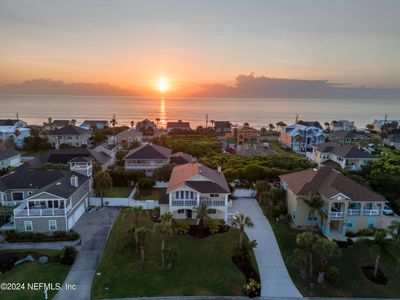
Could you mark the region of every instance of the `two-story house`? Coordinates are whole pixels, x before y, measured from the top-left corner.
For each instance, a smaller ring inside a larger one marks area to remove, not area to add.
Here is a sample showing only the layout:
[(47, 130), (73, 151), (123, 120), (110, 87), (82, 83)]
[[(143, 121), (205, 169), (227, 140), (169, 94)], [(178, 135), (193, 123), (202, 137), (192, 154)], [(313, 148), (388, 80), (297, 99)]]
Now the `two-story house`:
[(101, 129), (108, 128), (109, 126), (109, 122), (106, 120), (85, 120), (80, 126), (81, 128), (89, 130), (96, 129)]
[[(330, 238), (335, 238), (343, 236), (348, 232), (356, 232), (362, 229), (375, 227), (376, 228), (382, 228), (383, 224), (383, 209), (385, 201), (384, 197), (373, 192), (364, 186), (350, 179), (337, 171), (327, 167), (321, 167), (318, 169), (310, 169), (280, 176), (281, 182), (281, 187), (287, 192), (286, 197), (288, 211), (295, 226), (305, 227), (314, 226), (320, 227), (324, 235)], [(315, 193), (321, 197), (325, 203), (323, 210), (326, 215), (313, 214), (309, 207), (303, 199), (309, 197), (311, 193)]]
[(72, 147), (80, 147), (84, 145), (89, 145), (90, 132), (89, 130), (72, 125), (68, 125), (50, 132), (47, 135), (49, 143), (57, 149), (63, 144), (68, 145)]
[(150, 143), (138, 147), (132, 150), (124, 157), (125, 167), (126, 170), (137, 170), (142, 171), (148, 176), (152, 176), (155, 169), (167, 164), (170, 162), (170, 157), (172, 152), (171, 149), (161, 146), (154, 144)]
[(190, 163), (185, 165), (175, 166), (172, 172), (169, 183), (167, 188), (160, 198), (160, 214), (168, 212), (172, 213), (175, 219), (185, 219), (189, 220), (196, 219), (194, 208), (203, 204), (207, 205), (209, 216), (213, 219), (219, 219), (227, 222), (230, 190), (225, 178), (220, 168), (218, 170), (214, 170), (198, 163)]
[(17, 119), (2, 119), (0, 122), (0, 139), (5, 143), (12, 141), (18, 149), (23, 149), (24, 145), (25, 138), (30, 136), (30, 130), (27, 126), (27, 123), (21, 120)]
[(228, 121), (214, 121), (214, 130), (219, 133), (226, 133), (231, 132), (232, 128), (231, 123)]
[(339, 167), (343, 169), (358, 170), (369, 162), (380, 159), (377, 157), (372, 155), (367, 152), (355, 147), (348, 145), (340, 145), (332, 143), (326, 143), (314, 146), (312, 152), (307, 152), (307, 158), (319, 164), (327, 165), (333, 167)]
[(367, 145), (372, 140), (369, 136), (362, 132), (352, 131), (339, 130), (333, 132), (329, 134), (329, 140), (332, 142), (340, 144), (359, 144), (359, 145), (363, 144)]
[[(377, 120), (376, 118), (372, 124), (374, 132), (375, 131), (380, 132), (384, 131), (393, 127), (398, 127), (393, 129), (400, 129), (400, 120)], [(392, 123), (394, 124), (396, 125), (392, 125)]]
[(21, 232), (50, 233), (56, 231), (69, 231), (84, 213), (88, 206), (88, 198), (91, 192), (91, 179), (92, 171), (91, 160), (76, 159), (70, 163), (70, 171), (58, 170), (34, 170), (22, 169), (6, 175), (0, 178), (0, 197), (3, 205), (19, 206), (13, 210), (13, 220), (15, 230)]
[(225, 133), (225, 144), (229, 147), (234, 148), (239, 151), (245, 151), (258, 149), (260, 145), (260, 131), (248, 125), (248, 123), (244, 123), (243, 126), (233, 128), (232, 132)]
[(317, 122), (304, 122), (300, 123), (296, 123), (282, 128), (280, 138), (280, 142), (282, 146), (293, 151), (298, 152), (305, 152), (310, 149), (315, 145), (325, 143), (326, 136), (323, 130), (321, 125)]
[(189, 131), (191, 130), (190, 126), (190, 122), (184, 122), (181, 120), (176, 121), (178, 122), (167, 122), (167, 132), (178, 131)]
[(140, 131), (133, 128), (131, 128), (126, 130), (119, 133), (112, 138), (112, 142), (116, 145), (118, 149), (122, 149), (125, 147), (130, 148), (134, 142), (137, 142), (142, 143), (143, 139), (143, 133)]
[(44, 122), (43, 125), (43, 130), (48, 131), (53, 131), (57, 129), (59, 129), (66, 126), (71, 124), (72, 125), (70, 120), (60, 120), (62, 119), (55, 120), (51, 120), (50, 118), (49, 122)]
[(355, 131), (357, 128), (354, 123), (354, 121), (344, 120), (334, 120), (330, 123), (329, 127), (330, 131), (334, 132), (335, 131)]

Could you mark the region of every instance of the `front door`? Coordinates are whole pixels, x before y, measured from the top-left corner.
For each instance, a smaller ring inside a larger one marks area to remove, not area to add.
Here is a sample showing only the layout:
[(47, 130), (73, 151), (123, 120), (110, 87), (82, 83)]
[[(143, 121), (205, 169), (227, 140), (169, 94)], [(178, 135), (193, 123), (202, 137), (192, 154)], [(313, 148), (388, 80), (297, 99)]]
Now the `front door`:
[(186, 215), (187, 219), (192, 219), (192, 210), (188, 209), (187, 211), (186, 209)]

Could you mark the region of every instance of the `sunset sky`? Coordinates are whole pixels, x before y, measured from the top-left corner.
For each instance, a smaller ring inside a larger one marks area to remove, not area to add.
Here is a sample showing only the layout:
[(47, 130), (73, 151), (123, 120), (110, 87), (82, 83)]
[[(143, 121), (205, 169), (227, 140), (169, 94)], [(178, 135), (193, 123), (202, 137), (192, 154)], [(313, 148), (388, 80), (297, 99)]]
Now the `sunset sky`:
[(352, 0), (256, 1), (210, 0), (192, 1), (188, 0), (140, 1), (70, 1), (48, 0), (44, 1), (0, 0), (0, 85), (41, 78), (48, 78), (70, 82), (106, 82), (127, 89), (154, 89), (157, 79), (163, 76), (168, 80), (171, 90), (185, 89), (193, 85), (218, 83), (233, 84), (236, 76), (253, 72), (257, 75), (282, 78), (325, 80), (359, 86), (386, 88), (400, 88), (400, 1), (396, 0)]

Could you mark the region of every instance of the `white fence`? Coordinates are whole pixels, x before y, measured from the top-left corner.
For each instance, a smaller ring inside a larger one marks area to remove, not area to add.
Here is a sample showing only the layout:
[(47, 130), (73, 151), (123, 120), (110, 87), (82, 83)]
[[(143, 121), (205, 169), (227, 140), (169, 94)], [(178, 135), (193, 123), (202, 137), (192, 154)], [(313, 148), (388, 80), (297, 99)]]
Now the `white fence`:
[(166, 181), (168, 182), (160, 181), (156, 181), (154, 187), (155, 188), (166, 188), (168, 187), (168, 183), (170, 182)]
[(234, 190), (233, 195), (234, 197), (243, 198), (241, 197), (248, 198), (252, 198), (256, 196), (256, 190), (254, 189), (241, 189), (239, 188)]
[[(103, 206), (112, 207), (136, 207), (140, 206), (144, 209), (154, 209), (155, 207), (159, 206), (158, 201), (152, 200), (138, 201), (133, 199), (125, 198), (103, 198)], [(101, 198), (94, 197), (90, 197), (92, 198), (89, 198), (89, 205), (92, 206), (101, 206)]]

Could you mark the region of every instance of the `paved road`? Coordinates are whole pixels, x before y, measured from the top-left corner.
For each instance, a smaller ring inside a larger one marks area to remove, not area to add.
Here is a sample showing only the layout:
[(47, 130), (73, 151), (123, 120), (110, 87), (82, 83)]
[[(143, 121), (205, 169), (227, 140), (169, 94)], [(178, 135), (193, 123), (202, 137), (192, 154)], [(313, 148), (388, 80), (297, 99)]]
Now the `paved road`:
[(240, 212), (251, 218), (254, 224), (254, 228), (245, 228), (245, 231), (250, 240), (256, 240), (258, 245), (254, 251), (257, 262), (259, 268), (261, 284), (261, 297), (273, 297), (286, 298), (290, 297), (299, 298), (302, 296), (294, 284), (287, 270), (280, 252), (280, 250), (269, 222), (263, 214), (261, 209), (256, 200), (251, 198), (241, 198), (233, 201), (233, 205), (230, 209), (230, 213)]
[(107, 207), (99, 209), (99, 210), (86, 213), (81, 217), (73, 229), (78, 232), (81, 236), (82, 243), (81, 248), (75, 262), (70, 271), (64, 283), (64, 284), (75, 284), (78, 288), (75, 290), (63, 290), (58, 293), (54, 299), (59, 300), (86, 300), (90, 299), (90, 293), (93, 280), (96, 271), (97, 265), (100, 259), (106, 243), (110, 231), (120, 209)]

